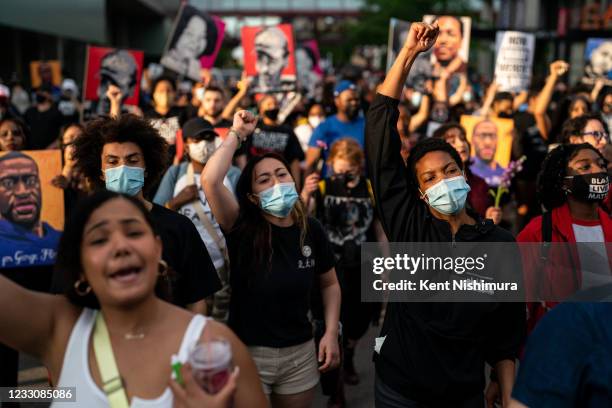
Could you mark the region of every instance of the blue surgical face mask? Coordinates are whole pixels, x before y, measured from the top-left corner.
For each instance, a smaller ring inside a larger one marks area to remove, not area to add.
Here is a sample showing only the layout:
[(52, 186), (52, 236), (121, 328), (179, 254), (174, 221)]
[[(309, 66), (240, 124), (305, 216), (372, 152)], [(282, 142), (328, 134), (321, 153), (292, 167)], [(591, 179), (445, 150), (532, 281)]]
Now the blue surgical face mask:
[(467, 183), (463, 175), (442, 180), (426, 190), (424, 195), (427, 196), (427, 201), (430, 206), (441, 213), (447, 215), (456, 214), (464, 208), (468, 194), (471, 189)]
[(121, 166), (110, 168), (105, 170), (105, 179), (106, 189), (114, 192), (126, 194), (130, 196), (135, 196), (141, 191), (144, 184), (144, 169), (139, 167)]
[(299, 197), (295, 188), (295, 184), (291, 182), (289, 183), (278, 183), (271, 187), (259, 193), (258, 196), (260, 199), (260, 206), (262, 210), (278, 218), (283, 218), (289, 215), (295, 203)]

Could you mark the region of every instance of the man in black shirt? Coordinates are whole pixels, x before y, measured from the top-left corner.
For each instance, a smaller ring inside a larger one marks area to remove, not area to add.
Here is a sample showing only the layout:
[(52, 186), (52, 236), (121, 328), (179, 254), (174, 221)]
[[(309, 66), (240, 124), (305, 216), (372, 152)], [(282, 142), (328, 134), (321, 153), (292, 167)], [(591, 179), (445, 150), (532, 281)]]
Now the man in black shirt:
[(34, 150), (45, 149), (58, 139), (61, 126), (63, 125), (63, 116), (55, 106), (49, 89), (41, 87), (36, 92), (36, 104), (28, 109), (25, 113), (24, 118), (30, 129), (30, 136), (28, 140), (28, 149)]
[(278, 123), (279, 104), (274, 96), (267, 95), (259, 101), (259, 112), (262, 119), (258, 124), (253, 135), (245, 142), (243, 152), (249, 158), (273, 152), (281, 155), (289, 164), (291, 168), (291, 173), (296, 183), (296, 190), (300, 190), (299, 182), (301, 173), (300, 162), (304, 160), (305, 156), (296, 135), (290, 127)]
[(87, 178), (98, 187), (138, 197), (150, 211), (153, 219), (157, 226), (163, 246), (162, 256), (171, 270), (171, 301), (175, 304), (185, 307), (196, 313), (206, 313), (205, 298), (213, 294), (222, 287), (209, 255), (195, 227), (189, 219), (182, 215), (145, 200), (143, 193), (156, 184), (164, 169), (163, 165), (167, 145), (147, 121), (131, 115), (125, 115), (114, 119), (103, 118), (90, 122), (83, 135), (75, 143), (75, 151), (74, 156), (76, 164)]

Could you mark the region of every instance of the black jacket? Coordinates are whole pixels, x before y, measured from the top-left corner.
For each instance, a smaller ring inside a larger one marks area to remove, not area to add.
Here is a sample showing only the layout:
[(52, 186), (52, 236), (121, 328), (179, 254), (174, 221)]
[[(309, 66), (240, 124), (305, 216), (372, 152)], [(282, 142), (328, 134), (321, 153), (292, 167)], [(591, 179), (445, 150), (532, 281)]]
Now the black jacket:
[[(484, 391), (484, 363), (494, 364), (504, 359), (514, 359), (518, 354), (525, 332), (525, 306), (521, 303), (490, 303), (392, 303), (388, 305), (381, 336), (386, 336), (381, 351), (374, 356), (377, 375), (389, 386), (406, 397), (433, 406), (455, 406), (461, 401)], [(365, 139), (369, 170), (380, 219), (390, 242), (506, 242), (511, 243), (515, 241), (510, 233), (493, 224), (490, 220), (481, 220), (475, 215), (476, 225), (462, 225), (454, 237), (449, 224), (432, 216), (427, 206), (418, 196), (408, 179), (409, 175), (400, 155), (400, 140), (396, 126), (398, 117), (397, 100), (377, 94), (367, 114)]]

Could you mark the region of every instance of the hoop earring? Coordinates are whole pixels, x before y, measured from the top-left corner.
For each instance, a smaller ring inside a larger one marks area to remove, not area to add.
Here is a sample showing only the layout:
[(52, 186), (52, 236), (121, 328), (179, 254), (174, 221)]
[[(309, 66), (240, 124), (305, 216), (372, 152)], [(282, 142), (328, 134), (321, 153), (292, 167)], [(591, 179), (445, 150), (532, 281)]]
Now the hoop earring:
[[(77, 295), (82, 296), (82, 297), (87, 295), (91, 292), (92, 288), (91, 287), (86, 281), (82, 280), (77, 280), (74, 285), (74, 289), (77, 294)], [(84, 290), (82, 287), (83, 284), (87, 286)]]
[(159, 275), (163, 277), (166, 277), (168, 274), (168, 266), (167, 262), (162, 259), (160, 259), (159, 264), (160, 268)]

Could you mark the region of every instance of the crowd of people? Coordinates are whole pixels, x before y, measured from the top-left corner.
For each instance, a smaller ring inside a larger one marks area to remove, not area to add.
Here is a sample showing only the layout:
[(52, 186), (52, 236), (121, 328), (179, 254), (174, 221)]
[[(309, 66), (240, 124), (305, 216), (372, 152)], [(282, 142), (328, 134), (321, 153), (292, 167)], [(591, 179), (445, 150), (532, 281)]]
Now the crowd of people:
[[(347, 387), (362, 381), (354, 363), (357, 344), (372, 325), (382, 324), (374, 353), (374, 399), (376, 408), (415, 407), (520, 407), (604, 407), (612, 401), (612, 303), (561, 304), (544, 300), (570, 296), (581, 289), (582, 271), (609, 270), (612, 262), (605, 243), (612, 242), (611, 199), (608, 189), (612, 160), (612, 88), (603, 84), (567, 86), (568, 63), (552, 61), (546, 80), (521, 93), (499, 92), (496, 82), (472, 81), (454, 64), (439, 64), (422, 93), (405, 85), (413, 62), (436, 42), (440, 28), (434, 24), (413, 23), (387, 75), (348, 70), (324, 76), (319, 97), (304, 95), (287, 116), (280, 114), (285, 107), (275, 94), (255, 95), (247, 77), (230, 86), (207, 74), (185, 95), (172, 75), (148, 76), (139, 108), (125, 108), (120, 84), (110, 84), (99, 104), (106, 109), (83, 122), (75, 81), (65, 80), (59, 90), (43, 82), (30, 102), (21, 85), (0, 86), (0, 152), (0, 216), (26, 229), (14, 202), (41, 191), (36, 182), (19, 175), (4, 176), (3, 168), (20, 169), (28, 163), (24, 150), (61, 149), (63, 168), (52, 180), (52, 187), (63, 190), (66, 224), (61, 234), (55, 266), (0, 268), (0, 386), (17, 386), (18, 351), (37, 357), (47, 368), (52, 386), (77, 386), (78, 399), (93, 407), (108, 406), (114, 392), (105, 385), (91, 340), (102, 319), (107, 328), (123, 391), (132, 406), (245, 407), (305, 408), (312, 406), (319, 381), (331, 407), (345, 407)], [(368, 303), (361, 300), (361, 246), (366, 242), (454, 242), (601, 243), (603, 265), (582, 252), (546, 258), (545, 275), (554, 283), (541, 303)], [(184, 386), (171, 379), (171, 355), (184, 359), (191, 344), (221, 336), (230, 342), (236, 370), (220, 393), (210, 396), (195, 385), (189, 364), (182, 367)], [(513, 121), (511, 157), (521, 163), (510, 177), (494, 158), (498, 132), (495, 117)], [(459, 117), (466, 114), (483, 117), (469, 136)], [(559, 276), (557, 265), (569, 260), (576, 266), (569, 274)], [(39, 237), (51, 229), (38, 222)], [(501, 185), (508, 192), (495, 198)], [(485, 365), (492, 369), (485, 382)]]

